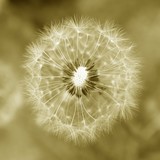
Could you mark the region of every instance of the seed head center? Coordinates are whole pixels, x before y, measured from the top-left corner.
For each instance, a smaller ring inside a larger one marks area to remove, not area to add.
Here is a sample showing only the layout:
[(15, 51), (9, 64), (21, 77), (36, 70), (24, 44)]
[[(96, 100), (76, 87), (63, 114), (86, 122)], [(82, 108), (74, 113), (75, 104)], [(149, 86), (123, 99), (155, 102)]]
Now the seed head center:
[(88, 70), (87, 72), (86, 67), (81, 66), (77, 68), (75, 72), (74, 70), (74, 72), (72, 80), (75, 86), (78, 87), (82, 87), (84, 84), (86, 80), (88, 75)]

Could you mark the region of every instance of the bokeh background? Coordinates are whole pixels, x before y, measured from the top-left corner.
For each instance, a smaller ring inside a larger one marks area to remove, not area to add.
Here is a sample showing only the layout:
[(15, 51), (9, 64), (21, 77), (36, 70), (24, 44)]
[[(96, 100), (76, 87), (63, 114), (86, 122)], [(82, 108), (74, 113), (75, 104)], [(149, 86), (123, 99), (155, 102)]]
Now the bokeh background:
[[(0, 121), (0, 160), (160, 160), (160, 1), (158, 0), (0, 0), (0, 113), (5, 118)], [(140, 91), (138, 105), (138, 110), (132, 120), (126, 122), (120, 121), (115, 124), (111, 133), (105, 133), (102, 137), (98, 139), (96, 143), (76, 146), (68, 142), (65, 142), (55, 136), (49, 134), (35, 124), (34, 115), (31, 104), (28, 103), (23, 95), (23, 88), (21, 84), (25, 75), (22, 66), (25, 59), (26, 49), (28, 45), (38, 37), (39, 32), (43, 29), (44, 25), (48, 25), (52, 22), (58, 21), (66, 17), (73, 17), (74, 15), (81, 16), (87, 16), (94, 17), (102, 21), (109, 20), (113, 21), (121, 27), (126, 32), (128, 37), (135, 43), (135, 54), (140, 57), (142, 66), (141, 71), (142, 90)], [(7, 115), (11, 115), (11, 119), (6, 119)], [(6, 108), (4, 111), (4, 105)]]

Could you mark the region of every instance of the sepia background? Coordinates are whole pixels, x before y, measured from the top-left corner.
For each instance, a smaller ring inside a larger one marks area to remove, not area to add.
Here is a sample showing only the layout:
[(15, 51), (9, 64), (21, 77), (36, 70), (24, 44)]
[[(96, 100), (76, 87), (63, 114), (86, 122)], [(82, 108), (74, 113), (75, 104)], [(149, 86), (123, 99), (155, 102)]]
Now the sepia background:
[[(0, 0), (0, 160), (160, 160), (160, 1), (158, 0)], [(76, 16), (74, 15), (94, 17), (102, 21), (109, 20), (113, 21), (120, 26), (135, 45), (135, 53), (141, 60), (142, 65), (141, 72), (142, 90), (140, 91), (138, 105), (138, 110), (132, 120), (126, 122), (120, 121), (115, 124), (111, 133), (106, 133), (93, 144), (81, 145), (76, 146), (68, 142), (65, 142), (55, 136), (49, 134), (35, 124), (33, 111), (31, 106), (23, 95), (24, 90), (21, 84), (25, 75), (22, 66), (25, 59), (26, 49), (28, 45), (38, 37), (39, 32), (43, 29), (44, 25), (48, 25), (63, 18)]]

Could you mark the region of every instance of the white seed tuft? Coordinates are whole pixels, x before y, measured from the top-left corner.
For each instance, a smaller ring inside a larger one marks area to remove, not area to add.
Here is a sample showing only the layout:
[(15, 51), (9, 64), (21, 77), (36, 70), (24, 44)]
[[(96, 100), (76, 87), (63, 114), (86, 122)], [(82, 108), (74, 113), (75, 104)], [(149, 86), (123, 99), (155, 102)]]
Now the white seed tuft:
[(120, 117), (124, 119), (132, 115), (132, 110), (135, 109), (136, 105), (135, 97), (138, 86), (138, 62), (134, 57), (132, 53), (132, 44), (125, 39), (116, 27), (107, 22), (103, 25), (89, 18), (81, 18), (80, 20), (74, 19), (69, 19), (47, 29), (37, 42), (30, 46), (28, 60), (26, 66), (29, 75), (27, 79), (29, 95), (36, 104), (35, 109), (37, 112), (37, 120), (39, 124), (43, 126), (52, 133), (59, 134), (65, 138), (76, 142), (80, 140), (85, 141), (94, 140), (97, 134), (104, 130), (108, 131), (113, 124), (114, 121)]

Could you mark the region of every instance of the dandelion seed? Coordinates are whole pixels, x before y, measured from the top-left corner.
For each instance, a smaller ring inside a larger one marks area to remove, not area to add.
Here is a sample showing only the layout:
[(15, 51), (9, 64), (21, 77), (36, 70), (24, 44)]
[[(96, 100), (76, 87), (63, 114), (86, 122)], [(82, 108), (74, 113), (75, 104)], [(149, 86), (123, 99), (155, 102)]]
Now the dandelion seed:
[(56, 26), (51, 26), (40, 38), (38, 42), (30, 46), (28, 58), (26, 65), (29, 75), (27, 79), (29, 93), (32, 100), (38, 104), (34, 107), (37, 112), (37, 122), (51, 132), (62, 136), (75, 142), (80, 140), (87, 141), (94, 140), (97, 134), (105, 130), (109, 130), (115, 120), (120, 117), (124, 119), (131, 116), (132, 110), (136, 107), (135, 102), (135, 94), (138, 87), (138, 79), (137, 75), (138, 71), (138, 62), (132, 54), (132, 44), (122, 37), (121, 33), (112, 25), (106, 22), (104, 25), (101, 25), (94, 20), (90, 19), (82, 18), (79, 20), (71, 19), (67, 20)]

